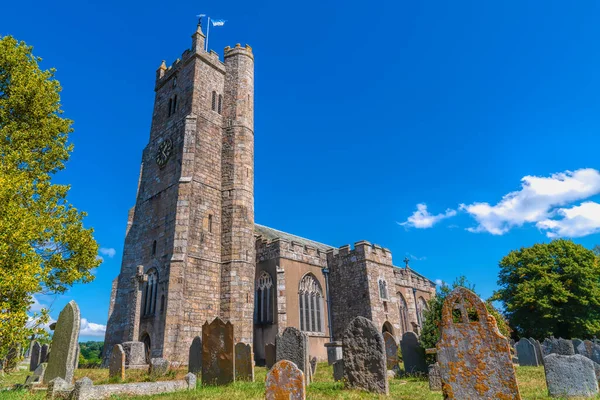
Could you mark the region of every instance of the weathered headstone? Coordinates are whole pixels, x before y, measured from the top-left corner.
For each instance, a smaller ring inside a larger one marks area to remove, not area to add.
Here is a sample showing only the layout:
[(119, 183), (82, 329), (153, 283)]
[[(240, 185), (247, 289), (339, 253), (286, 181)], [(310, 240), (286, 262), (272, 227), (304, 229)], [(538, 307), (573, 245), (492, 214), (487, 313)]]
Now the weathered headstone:
[(49, 350), (49, 346), (48, 344), (44, 344), (41, 348), (40, 357), (40, 363), (46, 363), (48, 360)]
[(239, 342), (235, 346), (235, 381), (254, 381), (254, 373), (253, 354), (251, 346), (247, 344)]
[(570, 341), (572, 341), (574, 349), (575, 354), (579, 354), (578, 351), (578, 347), (583, 341), (579, 339), (573, 339)]
[(164, 376), (169, 372), (170, 364), (168, 360), (164, 358), (152, 358), (150, 365), (150, 376), (153, 378), (158, 378)]
[(597, 363), (600, 363), (600, 345), (597, 344), (589, 340), (586, 340), (578, 345), (578, 353), (588, 358)]
[(343, 367), (344, 363), (343, 359), (340, 359), (333, 364), (333, 371), (334, 381), (343, 381), (344, 369)]
[[(310, 363), (311, 377), (314, 377), (316, 373), (318, 362), (317, 364), (317, 359), (316, 357), (312, 357), (310, 360)], [(312, 378), (311, 379), (312, 381)]]
[(537, 357), (534, 345), (526, 338), (521, 338), (516, 345), (517, 352), (518, 356), (518, 362), (520, 366), (540, 366)]
[(446, 398), (462, 400), (495, 399), (503, 398), (521, 400), (518, 388), (511, 356), (509, 342), (499, 331), (494, 317), (488, 314), (485, 304), (472, 292), (465, 288), (460, 287), (455, 289), (447, 296), (442, 308), (441, 337), (437, 345), (437, 358), (440, 368), (443, 391)]
[(146, 361), (146, 355), (145, 346), (143, 342), (135, 341), (131, 341), (122, 343), (123, 350), (124, 350), (126, 359), (125, 363), (127, 369), (148, 369), (148, 364)]
[(39, 343), (40, 342), (34, 341), (30, 347), (30, 361), (29, 370), (31, 371), (35, 371), (40, 363), (41, 363), (41, 347)]
[(225, 323), (219, 318), (215, 318), (211, 323), (205, 322), (202, 328), (202, 383), (205, 385), (222, 385), (230, 383), (235, 380), (235, 364), (233, 334), (233, 326), (229, 321)]
[(383, 332), (383, 336), (385, 344), (387, 369), (393, 369), (398, 363), (398, 346), (396, 341), (393, 335), (388, 332)]
[(75, 301), (70, 301), (61, 312), (57, 321), (52, 340), (52, 356), (49, 360), (44, 376), (44, 384), (58, 377), (64, 379), (67, 383), (71, 383), (73, 379), (79, 347), (78, 342), (81, 318), (79, 308)]
[(364, 390), (377, 393), (388, 394), (389, 389), (387, 377), (385, 346), (383, 336), (371, 321), (363, 317), (359, 316), (352, 320), (348, 325), (343, 335), (344, 366), (343, 368), (344, 384), (346, 388)]
[(306, 398), (305, 389), (305, 380), (303, 372), (291, 361), (283, 359), (277, 362), (268, 373), (266, 379), (266, 400), (303, 400)]
[(34, 372), (33, 375), (27, 377), (25, 382), (25, 386), (31, 386), (42, 383), (45, 372), (47, 365), (47, 363), (40, 363)]
[(568, 356), (555, 354), (551, 354), (545, 357), (545, 362), (544, 366), (548, 390), (550, 397), (590, 397), (595, 396), (598, 392), (598, 385), (593, 362), (589, 359), (581, 355), (574, 355)]
[(109, 379), (125, 380), (125, 352), (121, 344), (114, 345), (110, 356), (109, 365)]
[(276, 340), (276, 361), (287, 360), (292, 362), (303, 372), (307, 387), (310, 382), (309, 378), (310, 374), (309, 369), (309, 350), (308, 337), (297, 329), (293, 327), (287, 327), (281, 335), (277, 335)]
[(269, 369), (275, 364), (276, 360), (276, 351), (275, 344), (269, 343), (265, 345), (265, 358), (266, 368)]
[(543, 358), (544, 356), (543, 351), (541, 345), (539, 341), (533, 338), (529, 338), (529, 341), (533, 344), (538, 362), (539, 365), (543, 365)]
[(574, 355), (575, 353), (572, 341), (560, 338), (559, 339), (553, 338), (546, 338), (542, 346), (545, 355), (553, 354), (564, 355)]
[(339, 360), (343, 358), (342, 341), (332, 341), (324, 344), (325, 348), (326, 346), (327, 351), (328, 365), (332, 365)]
[(442, 389), (442, 383), (440, 369), (438, 362), (430, 365), (429, 366), (428, 376), (429, 380), (429, 387), (431, 391), (441, 391)]
[(401, 350), (405, 371), (410, 374), (417, 373), (427, 373), (428, 369), (425, 357), (425, 350), (420, 346), (418, 337), (415, 333), (408, 331), (402, 337), (401, 346)]
[(202, 369), (202, 339), (197, 335), (193, 340), (189, 350), (188, 368), (188, 372), (192, 373), (197, 374), (201, 373)]

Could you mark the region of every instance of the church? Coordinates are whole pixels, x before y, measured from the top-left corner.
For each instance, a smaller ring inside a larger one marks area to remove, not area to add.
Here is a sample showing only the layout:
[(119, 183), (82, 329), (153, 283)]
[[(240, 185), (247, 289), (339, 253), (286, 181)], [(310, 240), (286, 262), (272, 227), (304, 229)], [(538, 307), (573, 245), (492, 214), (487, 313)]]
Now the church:
[(287, 327), (294, 327), (308, 334), (311, 355), (321, 360), (326, 358), (326, 343), (340, 339), (346, 325), (356, 316), (364, 316), (399, 340), (405, 331), (420, 331), (428, 299), (435, 295), (435, 283), (410, 268), (406, 259), (403, 267), (394, 266), (390, 250), (362, 240), (351, 246), (334, 247), (254, 223), (254, 56), (251, 46), (225, 47), (222, 61), (217, 53), (205, 48), (205, 37), (200, 23), (192, 36), (191, 46), (169, 67), (163, 62), (156, 72), (155, 97), (149, 141), (143, 152), (135, 206), (129, 211), (121, 271), (113, 282), (105, 341), (104, 361), (108, 360), (113, 346), (127, 341), (144, 341), (148, 357), (161, 357), (187, 365), (189, 348), (195, 336), (201, 336), (203, 324), (218, 317), (234, 324), (234, 341), (252, 344), (257, 364), (264, 361), (264, 347)]

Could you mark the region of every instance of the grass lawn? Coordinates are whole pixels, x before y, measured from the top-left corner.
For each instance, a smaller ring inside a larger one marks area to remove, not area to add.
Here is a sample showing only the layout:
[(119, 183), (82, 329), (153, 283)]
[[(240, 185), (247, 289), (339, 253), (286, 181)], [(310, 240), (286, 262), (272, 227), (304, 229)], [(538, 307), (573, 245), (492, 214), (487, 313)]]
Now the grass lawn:
[[(427, 380), (419, 378), (398, 378), (390, 380), (390, 397), (375, 395), (363, 392), (343, 390), (342, 383), (334, 382), (332, 368), (325, 363), (319, 363), (313, 383), (308, 387), (307, 399), (311, 400), (334, 399), (387, 399), (434, 400), (442, 400), (441, 392), (430, 392)], [(266, 369), (261, 367), (255, 367), (255, 382), (237, 382), (228, 386), (214, 387), (202, 387), (199, 379), (197, 390), (151, 396), (152, 399), (179, 400), (204, 399), (223, 400), (252, 399), (264, 399), (264, 383), (266, 375)], [(546, 388), (543, 367), (516, 367), (517, 377), (522, 398), (526, 400), (541, 399), (549, 399)], [(46, 396), (44, 391), (31, 393), (23, 390), (0, 391), (0, 400), (42, 400)], [(76, 380), (86, 376), (93, 380), (95, 384), (108, 383), (108, 369), (78, 369), (76, 373)], [(9, 387), (17, 383), (23, 383), (28, 372), (20, 372), (0, 377), (0, 387)], [(128, 370), (126, 376), (126, 382), (143, 381), (150, 381), (149, 376), (145, 372), (138, 370)], [(169, 373), (163, 380), (182, 379), (188, 370), (180, 369)], [(150, 397), (139, 396), (137, 397), (114, 397), (114, 399), (146, 399)]]

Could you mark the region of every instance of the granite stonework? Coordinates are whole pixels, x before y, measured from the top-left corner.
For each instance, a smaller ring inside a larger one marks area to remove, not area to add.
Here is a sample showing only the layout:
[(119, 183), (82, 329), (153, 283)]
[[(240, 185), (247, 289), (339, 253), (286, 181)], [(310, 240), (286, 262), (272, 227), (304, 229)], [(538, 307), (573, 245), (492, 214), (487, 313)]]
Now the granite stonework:
[(30, 354), (29, 353), (30, 359), (29, 370), (31, 371), (35, 371), (40, 363), (41, 361), (41, 347), (39, 343), (40, 342), (34, 341), (31, 345), (29, 350)]
[(163, 358), (152, 358), (150, 365), (150, 376), (154, 379), (164, 376), (168, 373), (170, 368), (170, 364), (168, 360)]
[(200, 336), (196, 336), (193, 340), (189, 350), (188, 365), (188, 372), (196, 374), (200, 374), (202, 370), (202, 340)]
[(494, 317), (489, 315), (485, 305), (477, 295), (467, 289), (461, 287), (454, 289), (447, 297), (442, 307), (441, 337), (437, 344), (437, 355), (445, 398), (461, 400), (466, 399), (476, 400), (481, 399), (521, 399), (512, 362), (509, 342), (499, 331)]
[(597, 344), (589, 340), (585, 340), (578, 345), (577, 350), (578, 354), (580, 354), (584, 356), (597, 363), (600, 363), (600, 345)]
[(553, 353), (545, 357), (544, 367), (548, 392), (550, 397), (593, 397), (597, 394), (599, 389), (593, 361), (581, 355), (561, 355)]
[(269, 343), (265, 345), (265, 360), (266, 368), (269, 369), (275, 364), (276, 360), (276, 349), (275, 344), (271, 343)]
[(44, 376), (44, 383), (48, 383), (53, 379), (59, 377), (63, 379), (68, 383), (73, 382), (74, 371), (76, 367), (79, 347), (78, 341), (80, 328), (80, 320), (81, 320), (79, 308), (75, 301), (70, 301), (63, 309), (59, 315), (52, 339), (52, 357), (50, 357)]
[(205, 322), (202, 328), (202, 385), (224, 385), (233, 382), (235, 378), (234, 331), (233, 325), (229, 322), (224, 322), (219, 318), (215, 318), (211, 323)]
[(384, 394), (388, 394), (389, 390), (387, 376), (385, 343), (382, 335), (374, 324), (369, 320), (363, 317), (356, 317), (348, 326), (342, 338), (344, 355), (344, 384), (346, 388), (363, 390), (376, 393)]
[(406, 373), (411, 374), (421, 373), (423, 374), (428, 372), (425, 354), (425, 350), (420, 345), (418, 337), (415, 333), (408, 331), (402, 336), (401, 345), (401, 350), (404, 367)]
[(147, 361), (146, 356), (145, 346), (143, 342), (135, 341), (130, 341), (122, 343), (122, 347), (125, 353), (126, 359), (125, 363), (127, 369), (146, 369), (150, 366)]
[(339, 360), (343, 359), (343, 346), (341, 341), (333, 341), (331, 342), (325, 343), (324, 347), (325, 346), (327, 350), (327, 355), (328, 365), (332, 365)]
[(48, 360), (49, 350), (49, 346), (48, 344), (44, 344), (41, 348), (40, 355), (40, 363), (46, 363)]
[(241, 343), (241, 342), (236, 344), (234, 349), (235, 355), (235, 381), (254, 381), (254, 359), (253, 355), (252, 348), (249, 344)]
[(383, 332), (383, 336), (385, 344), (386, 354), (386, 363), (388, 369), (392, 369), (397, 365), (399, 360), (398, 357), (398, 345), (393, 335), (388, 332)]
[(292, 327), (289, 327), (284, 330), (282, 334), (277, 336), (276, 341), (276, 361), (287, 360), (293, 363), (303, 372), (307, 387), (310, 382), (309, 359), (309, 344), (307, 335), (297, 329)]
[(525, 338), (521, 338), (517, 344), (516, 343), (516, 348), (518, 356), (518, 362), (520, 366), (539, 366), (540, 364), (537, 358), (537, 354), (534, 346), (529, 339)]
[(293, 362), (284, 359), (277, 362), (268, 373), (266, 379), (266, 387), (265, 391), (267, 400), (302, 400), (306, 399), (306, 390), (304, 374)]
[(109, 379), (115, 379), (121, 381), (125, 379), (125, 352), (122, 345), (114, 345), (111, 354), (109, 364)]
[(431, 391), (442, 391), (442, 384), (440, 368), (439, 363), (435, 363), (428, 366), (428, 375), (429, 387)]

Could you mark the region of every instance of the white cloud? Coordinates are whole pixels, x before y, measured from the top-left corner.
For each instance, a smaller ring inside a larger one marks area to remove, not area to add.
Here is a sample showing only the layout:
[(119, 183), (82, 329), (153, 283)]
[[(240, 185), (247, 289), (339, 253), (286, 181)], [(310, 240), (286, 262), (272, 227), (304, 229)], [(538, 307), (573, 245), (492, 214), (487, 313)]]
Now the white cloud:
[(99, 251), (100, 254), (107, 256), (110, 258), (113, 258), (116, 254), (116, 250), (113, 248), (100, 248)]
[(574, 206), (570, 208), (559, 208), (554, 215), (562, 217), (561, 219), (546, 219), (538, 222), (536, 225), (540, 230), (547, 230), (547, 235), (549, 238), (562, 237), (580, 237), (600, 232), (600, 203), (591, 202), (585, 202), (578, 206)]
[(443, 213), (435, 215), (430, 214), (427, 209), (427, 205), (425, 203), (417, 204), (417, 209), (406, 221), (398, 224), (407, 227), (414, 227), (420, 229), (430, 228), (437, 223), (444, 219), (452, 217), (456, 215), (456, 210), (448, 209)]
[(436, 285), (438, 286), (442, 286), (444, 282), (442, 282), (444, 281), (440, 279), (436, 279), (435, 282)]
[(427, 259), (426, 256), (419, 257), (409, 253), (406, 253), (407, 256), (411, 259), (417, 261), (422, 261)]
[[(556, 210), (556, 207), (564, 206), (572, 202), (585, 199), (600, 193), (600, 172), (594, 169), (589, 168), (553, 174), (549, 177), (525, 176), (522, 180), (521, 190), (507, 193), (499, 203), (493, 206), (486, 202), (477, 202), (469, 205), (461, 204), (460, 209), (466, 211), (477, 221), (478, 226), (466, 229), (472, 232), (486, 232), (496, 235), (501, 235), (513, 228), (521, 226), (526, 223), (538, 223), (538, 228), (550, 230), (547, 235), (562, 236), (566, 233), (576, 231), (581, 237), (583, 232), (592, 232), (597, 229), (598, 219), (588, 213), (595, 212), (593, 206), (583, 206)], [(586, 222), (587, 228), (578, 230), (573, 224)], [(556, 215), (562, 215), (563, 219), (559, 220), (550, 219)]]
[(33, 312), (40, 312), (43, 308), (47, 308), (47, 306), (40, 303), (38, 299), (37, 299), (34, 294), (32, 297), (33, 303), (30, 308), (30, 311)]
[(106, 325), (103, 325), (90, 322), (85, 318), (81, 318), (80, 331), (80, 335), (85, 336), (105, 337), (106, 328)]

